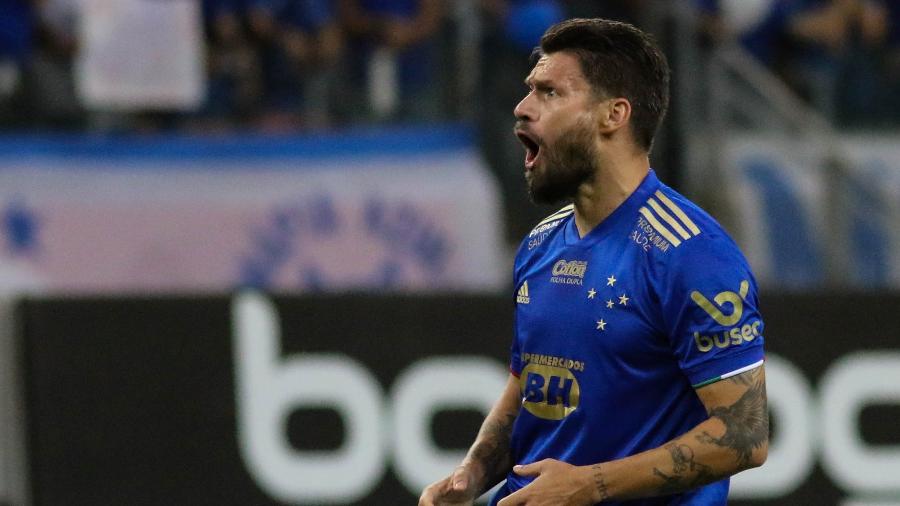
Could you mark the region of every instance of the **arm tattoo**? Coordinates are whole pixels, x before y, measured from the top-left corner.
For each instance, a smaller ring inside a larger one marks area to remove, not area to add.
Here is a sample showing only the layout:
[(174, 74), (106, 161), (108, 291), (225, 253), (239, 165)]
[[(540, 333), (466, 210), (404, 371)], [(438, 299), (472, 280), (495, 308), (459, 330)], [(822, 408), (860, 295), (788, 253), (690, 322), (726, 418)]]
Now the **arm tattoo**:
[(491, 485), (504, 477), (511, 467), (512, 463), (510, 452), (511, 434), (516, 414), (507, 413), (496, 418), (486, 420), (481, 430), (479, 442), (472, 452), (472, 458), (479, 461), (483, 464), (487, 480)]
[(600, 497), (601, 501), (610, 499), (607, 483), (606, 485), (605, 480), (602, 470), (601, 466), (602, 465), (598, 464), (591, 467), (594, 472), (593, 476), (595, 485)]
[[(753, 451), (763, 446), (768, 438), (769, 426), (766, 405), (766, 391), (761, 369), (755, 369), (728, 379), (733, 383), (748, 387), (739, 399), (729, 406), (719, 406), (712, 409), (708, 416), (720, 419), (725, 426), (725, 433), (719, 439), (704, 431), (695, 436), (698, 442), (728, 448), (735, 452), (738, 465), (742, 469), (750, 467)], [(653, 468), (653, 474), (662, 481), (656, 492), (661, 495), (672, 494), (707, 484), (722, 478), (732, 473), (713, 470), (711, 466), (696, 461), (694, 449), (683, 441), (675, 441), (664, 445), (671, 457), (672, 467), (670, 472), (665, 472), (658, 468)]]
[(660, 495), (670, 494), (693, 488), (714, 481), (718, 478), (709, 466), (695, 461), (693, 451), (688, 445), (674, 442), (665, 444), (664, 448), (669, 451), (673, 465), (671, 474), (666, 474), (658, 468), (654, 467), (653, 474), (664, 481), (657, 490)]
[(752, 385), (758, 375), (758, 370), (754, 375), (752, 370), (750, 375), (740, 374), (728, 378), (728, 381), (732, 383), (748, 387)]
[[(766, 407), (767, 401), (765, 387), (759, 368), (734, 377), (733, 381), (750, 383), (749, 387), (739, 399), (731, 406), (720, 406), (710, 410), (710, 417), (719, 418), (725, 426), (725, 434), (719, 438), (714, 437), (705, 431), (697, 436), (698, 441), (713, 444), (732, 449), (736, 454), (737, 462), (741, 468), (749, 467), (753, 451), (761, 447), (767, 441), (769, 433), (769, 421)], [(740, 380), (736, 379), (743, 376)]]

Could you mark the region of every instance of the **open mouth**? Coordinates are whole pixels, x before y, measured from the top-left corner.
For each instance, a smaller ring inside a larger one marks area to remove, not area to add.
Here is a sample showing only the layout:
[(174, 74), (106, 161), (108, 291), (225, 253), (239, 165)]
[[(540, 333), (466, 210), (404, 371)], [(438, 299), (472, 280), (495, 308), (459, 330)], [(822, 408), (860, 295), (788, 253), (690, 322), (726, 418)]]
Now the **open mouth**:
[(526, 152), (525, 159), (525, 166), (526, 170), (530, 170), (534, 167), (535, 162), (539, 155), (541, 150), (541, 145), (533, 135), (533, 134), (523, 130), (516, 130), (515, 134), (524, 147)]

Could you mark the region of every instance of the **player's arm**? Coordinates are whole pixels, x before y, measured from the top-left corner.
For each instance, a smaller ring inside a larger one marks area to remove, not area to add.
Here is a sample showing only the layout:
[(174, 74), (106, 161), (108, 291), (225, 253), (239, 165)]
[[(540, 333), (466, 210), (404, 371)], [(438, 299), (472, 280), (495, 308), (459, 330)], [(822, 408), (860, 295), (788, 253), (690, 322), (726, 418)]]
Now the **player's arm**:
[(618, 460), (580, 467), (549, 459), (524, 466), (516, 466), (513, 471), (523, 475), (538, 476), (535, 481), (499, 502), (499, 506), (554, 504), (587, 505), (610, 500), (622, 500), (679, 493), (717, 481), (746, 469), (759, 466), (766, 460), (769, 430), (767, 409), (764, 366), (760, 367), (697, 389), (697, 393), (707, 410), (709, 417), (684, 435), (660, 447)]
[(419, 500), (419, 506), (432, 506), (462, 504), (470, 504), (483, 493), (506, 477), (512, 466), (510, 447), (512, 427), (521, 406), (521, 398), (518, 378), (510, 373), (505, 389), (485, 419), (475, 441), (462, 462), (451, 475), (426, 487)]
[(769, 429), (764, 365), (736, 376), (699, 388), (697, 392), (710, 417), (684, 435), (659, 448), (621, 460), (594, 466), (592, 476), (596, 480), (604, 479), (605, 487), (598, 487), (597, 497), (606, 496), (622, 499), (671, 494), (685, 491), (725, 478), (743, 470), (763, 465), (767, 455)]

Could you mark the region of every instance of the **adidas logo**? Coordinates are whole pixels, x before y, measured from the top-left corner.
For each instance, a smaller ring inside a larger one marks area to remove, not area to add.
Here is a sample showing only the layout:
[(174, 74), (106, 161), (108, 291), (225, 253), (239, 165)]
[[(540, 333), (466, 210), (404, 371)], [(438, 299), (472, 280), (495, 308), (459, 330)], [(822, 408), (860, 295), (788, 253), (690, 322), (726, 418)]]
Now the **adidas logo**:
[(530, 300), (528, 289), (528, 283), (526, 280), (519, 289), (517, 293), (516, 302), (520, 304), (529, 304)]

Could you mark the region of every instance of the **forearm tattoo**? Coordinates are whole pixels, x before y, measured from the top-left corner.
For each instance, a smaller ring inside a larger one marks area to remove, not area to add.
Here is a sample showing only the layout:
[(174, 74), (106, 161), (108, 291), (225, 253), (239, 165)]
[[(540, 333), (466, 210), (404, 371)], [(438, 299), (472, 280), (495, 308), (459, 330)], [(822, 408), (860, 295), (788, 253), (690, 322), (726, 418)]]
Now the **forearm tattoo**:
[(511, 435), (513, 424), (516, 418), (516, 414), (508, 413), (495, 418), (486, 420), (481, 429), (479, 440), (472, 452), (471, 457), (475, 460), (481, 462), (485, 469), (485, 477), (490, 485), (503, 478), (512, 466), (512, 462), (510, 453)]
[[(730, 449), (734, 452), (738, 470), (747, 469), (751, 464), (753, 451), (762, 447), (768, 441), (769, 427), (766, 400), (765, 384), (761, 369), (755, 369), (728, 379), (734, 383), (747, 386), (747, 390), (731, 406), (720, 406), (709, 411), (710, 418), (717, 418), (722, 421), (725, 427), (725, 433), (720, 437), (714, 437), (705, 430), (696, 436), (696, 440), (702, 444), (710, 444)], [(671, 458), (672, 468), (667, 472), (655, 467), (652, 474), (663, 481), (656, 491), (661, 495), (672, 494), (707, 484), (732, 474), (734, 470), (718, 471), (710, 466), (696, 461), (694, 450), (687, 441), (677, 440), (664, 446)]]
[(608, 489), (608, 487), (605, 481), (601, 464), (597, 464), (592, 466), (594, 482), (601, 501), (610, 499), (610, 495)]
[(769, 422), (767, 410), (767, 400), (764, 380), (760, 368), (730, 379), (735, 382), (742, 384), (749, 382), (748, 390), (731, 406), (720, 406), (713, 409), (710, 413), (710, 417), (719, 418), (725, 426), (725, 432), (722, 437), (717, 438), (704, 431), (696, 437), (700, 442), (713, 444), (731, 449), (735, 452), (738, 465), (741, 470), (750, 467), (753, 451), (760, 448), (767, 442), (769, 434)]
[(653, 469), (653, 474), (664, 481), (657, 489), (660, 495), (671, 494), (699, 486), (714, 481), (717, 477), (709, 466), (695, 461), (693, 450), (689, 445), (672, 442), (664, 446), (671, 456), (673, 465), (672, 470), (668, 475), (658, 468)]

